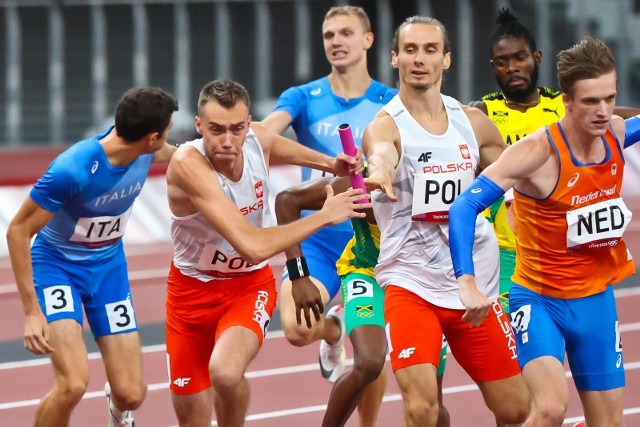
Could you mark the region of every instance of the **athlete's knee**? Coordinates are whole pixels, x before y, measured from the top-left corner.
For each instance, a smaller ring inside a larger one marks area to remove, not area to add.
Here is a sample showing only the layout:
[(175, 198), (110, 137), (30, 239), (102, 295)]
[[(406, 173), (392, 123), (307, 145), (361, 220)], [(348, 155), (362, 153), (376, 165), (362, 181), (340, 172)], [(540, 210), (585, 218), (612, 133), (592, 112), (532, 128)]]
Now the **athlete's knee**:
[(211, 379), (214, 389), (221, 394), (226, 394), (226, 391), (234, 389), (244, 382), (244, 372), (236, 369), (230, 369), (227, 367), (221, 366), (223, 367), (214, 367), (210, 372)]
[(282, 323), (282, 326), (285, 337), (289, 343), (295, 346), (302, 347), (310, 344), (313, 340), (314, 335), (314, 331), (317, 326), (314, 324), (312, 328), (310, 329), (305, 326), (298, 326), (295, 321), (288, 323)]
[(116, 403), (118, 408), (122, 410), (134, 410), (141, 406), (146, 395), (146, 385), (142, 382), (129, 382), (117, 385), (111, 384), (111, 394), (112, 398)]
[(566, 402), (563, 402), (548, 400), (541, 402), (536, 402), (533, 408), (532, 417), (535, 421), (535, 425), (550, 426), (562, 425), (564, 419), (567, 411), (568, 406)]
[(87, 389), (88, 383), (88, 379), (80, 378), (70, 378), (56, 382), (53, 390), (56, 397), (56, 404), (67, 407), (73, 407), (79, 403)]
[(421, 396), (406, 396), (404, 399), (404, 408), (407, 427), (429, 425), (431, 426), (436, 425), (439, 413), (439, 406), (437, 400), (432, 401)]
[(353, 371), (357, 376), (361, 378), (363, 383), (369, 383), (375, 381), (379, 376), (384, 367), (385, 361), (385, 355), (369, 354), (358, 355), (354, 360)]

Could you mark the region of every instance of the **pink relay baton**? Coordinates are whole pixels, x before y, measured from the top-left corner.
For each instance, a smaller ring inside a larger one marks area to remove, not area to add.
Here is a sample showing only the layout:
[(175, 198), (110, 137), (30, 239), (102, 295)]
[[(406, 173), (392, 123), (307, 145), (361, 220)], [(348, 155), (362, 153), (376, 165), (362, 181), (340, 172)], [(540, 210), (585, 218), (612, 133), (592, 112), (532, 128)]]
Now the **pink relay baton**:
[[(356, 154), (356, 147), (351, 130), (350, 125), (345, 123), (338, 126), (340, 139), (343, 147), (343, 152), (347, 155), (354, 157)], [(366, 193), (366, 188), (361, 174), (357, 175), (351, 172), (349, 175), (352, 187), (361, 189), (362, 191)], [(366, 200), (361, 200), (357, 203), (366, 203)]]

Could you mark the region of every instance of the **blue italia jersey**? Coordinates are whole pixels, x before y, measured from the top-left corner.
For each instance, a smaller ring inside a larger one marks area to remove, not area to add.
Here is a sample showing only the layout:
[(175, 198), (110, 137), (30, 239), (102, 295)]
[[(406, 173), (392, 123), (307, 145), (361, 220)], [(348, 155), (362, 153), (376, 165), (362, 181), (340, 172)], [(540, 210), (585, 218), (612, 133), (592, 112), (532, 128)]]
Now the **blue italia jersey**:
[[(291, 115), (292, 119), (291, 125), (295, 132), (298, 142), (308, 147), (331, 156), (335, 156), (343, 150), (339, 137), (338, 126), (347, 122), (351, 127), (356, 146), (362, 147), (362, 136), (365, 128), (385, 104), (390, 101), (398, 90), (388, 88), (380, 82), (372, 81), (364, 96), (347, 100), (333, 94), (327, 76), (306, 84), (290, 88), (283, 92), (278, 101), (274, 111), (285, 111)], [(302, 181), (321, 176), (323, 172), (302, 168)]]
[(31, 199), (41, 207), (56, 214), (38, 234), (32, 248), (33, 259), (55, 255), (61, 255), (65, 260), (95, 262), (113, 257), (122, 251), (122, 239), (134, 200), (140, 193), (148, 173), (153, 157), (153, 153), (142, 155), (126, 166), (111, 166), (99, 140), (110, 132), (111, 128), (103, 133), (77, 143), (61, 154), (51, 163), (47, 171), (35, 184), (30, 193)]

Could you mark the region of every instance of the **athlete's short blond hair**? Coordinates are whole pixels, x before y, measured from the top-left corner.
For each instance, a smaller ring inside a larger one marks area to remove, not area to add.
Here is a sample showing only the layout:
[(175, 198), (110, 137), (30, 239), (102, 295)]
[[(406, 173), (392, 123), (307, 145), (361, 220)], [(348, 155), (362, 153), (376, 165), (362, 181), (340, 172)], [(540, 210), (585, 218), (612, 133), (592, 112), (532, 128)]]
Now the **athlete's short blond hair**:
[(336, 16), (341, 16), (345, 15), (350, 16), (356, 16), (360, 21), (362, 25), (363, 29), (365, 33), (371, 32), (371, 25), (370, 20), (367, 14), (362, 7), (349, 5), (343, 6), (337, 6), (331, 7), (325, 15), (324, 20), (325, 21)]

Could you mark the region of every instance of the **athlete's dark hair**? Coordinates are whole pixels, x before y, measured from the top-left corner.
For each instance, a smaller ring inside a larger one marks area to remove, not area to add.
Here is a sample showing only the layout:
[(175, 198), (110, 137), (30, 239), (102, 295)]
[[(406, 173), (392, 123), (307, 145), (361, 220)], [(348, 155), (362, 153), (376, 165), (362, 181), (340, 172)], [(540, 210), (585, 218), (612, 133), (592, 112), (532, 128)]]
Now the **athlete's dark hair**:
[(117, 104), (115, 114), (115, 128), (118, 135), (128, 142), (133, 142), (138, 141), (150, 133), (155, 132), (162, 134), (170, 124), (173, 112), (178, 110), (178, 102), (174, 97), (159, 88), (147, 87), (138, 87), (127, 90)]
[(490, 38), (490, 57), (493, 53), (492, 50), (494, 45), (501, 40), (505, 38), (521, 38), (525, 40), (532, 53), (537, 50), (536, 42), (533, 36), (527, 27), (524, 26), (511, 12), (507, 7), (503, 7), (500, 11), (496, 19), (496, 26)]

